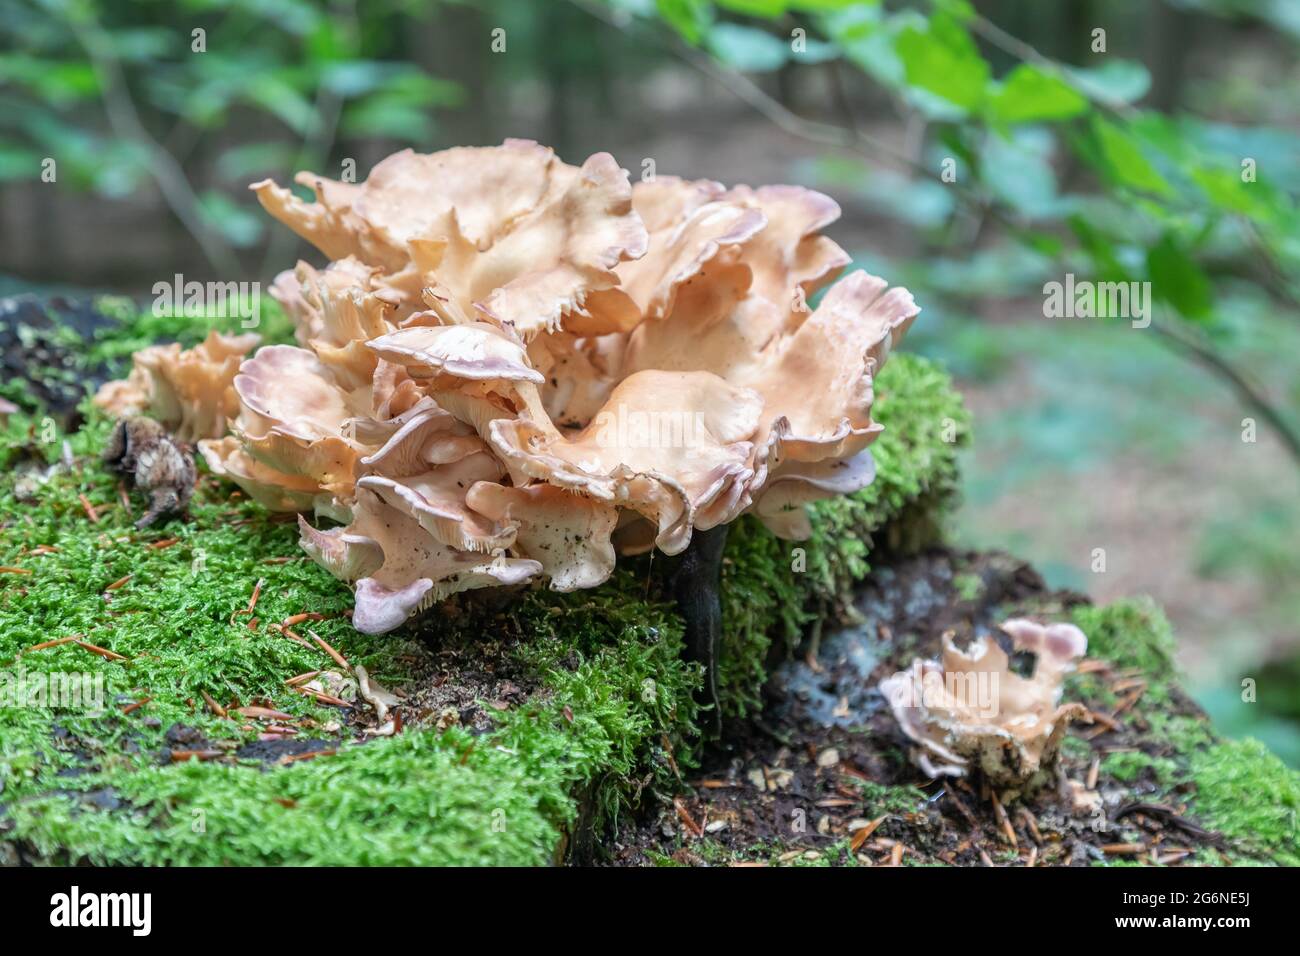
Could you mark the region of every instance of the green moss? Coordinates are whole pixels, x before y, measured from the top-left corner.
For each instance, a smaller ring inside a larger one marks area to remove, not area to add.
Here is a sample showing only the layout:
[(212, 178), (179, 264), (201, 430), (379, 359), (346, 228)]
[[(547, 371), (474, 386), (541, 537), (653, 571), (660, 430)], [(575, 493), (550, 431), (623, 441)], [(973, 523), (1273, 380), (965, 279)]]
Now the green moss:
[(1082, 606), (1074, 612), (1074, 621), (1089, 638), (1089, 655), (1107, 660), (1118, 667), (1138, 670), (1150, 680), (1164, 682), (1175, 676), (1175, 658), (1176, 646), (1171, 625), (1158, 605), (1152, 599), (1143, 597), (1117, 601), (1105, 607)]
[(1148, 727), (1147, 732), (1150, 738), (1164, 744), (1177, 753), (1186, 755), (1211, 744), (1215, 738), (1208, 723), (1201, 717), (1183, 713), (1176, 713), (1160, 708), (1151, 708), (1143, 711), (1142, 715)]
[(1131, 783), (1139, 779), (1143, 772), (1149, 770), (1156, 781), (1162, 784), (1167, 783), (1174, 779), (1178, 769), (1175, 761), (1165, 757), (1152, 756), (1140, 751), (1123, 751), (1110, 754), (1101, 762), (1101, 771), (1125, 783)]
[(914, 812), (926, 801), (926, 794), (918, 788), (910, 785), (892, 786), (855, 778), (854, 783), (862, 792), (864, 803), (863, 814), (869, 817), (873, 817), (885, 814), (898, 815)]
[(1191, 775), (1197, 789), (1191, 806), (1205, 824), (1235, 841), (1250, 853), (1281, 865), (1300, 866), (1300, 775), (1288, 768), (1258, 740), (1246, 739), (1220, 742), (1191, 754)]
[[(1136, 599), (1077, 609), (1073, 618), (1089, 637), (1089, 655), (1108, 660), (1120, 667), (1138, 670), (1151, 682), (1139, 705), (1127, 717), (1129, 737), (1143, 749), (1139, 752), (1116, 752), (1105, 758), (1101, 770), (1120, 782), (1134, 782), (1147, 770), (1164, 790), (1190, 794), (1190, 813), (1203, 826), (1228, 838), (1228, 856), (1239, 862), (1265, 861), (1288, 865), (1300, 864), (1300, 777), (1256, 740), (1226, 741), (1218, 739), (1207, 721), (1176, 692), (1173, 631), (1161, 610), (1150, 599)], [(1101, 682), (1095, 677), (1074, 678), (1073, 690), (1094, 701), (1100, 699)], [(1222, 861), (1216, 856), (1201, 861), (1216, 865)]]
[(969, 573), (960, 573), (954, 577), (953, 584), (961, 600), (966, 601), (976, 601), (983, 592), (985, 587), (983, 580), (977, 575)]
[[(642, 786), (668, 788), (690, 757), (699, 669), (681, 660), (681, 625), (665, 605), (645, 597), (644, 583), (625, 570), (599, 591), (573, 595), (529, 591), (512, 607), (507, 628), (497, 613), (469, 607), (456, 617), (429, 616), (424, 633), (371, 637), (352, 630), (340, 613), (352, 604), (349, 590), (300, 555), (296, 528), (231, 495), (229, 488), (208, 479), (197, 492), (190, 518), (138, 533), (117, 497), (116, 480), (92, 464), (44, 484), (35, 506), (14, 501), (11, 477), (0, 483), (0, 563), (32, 572), (0, 576), (0, 656), (8, 676), (78, 673), (103, 682), (103, 712), (23, 706), (0, 709), (0, 781), (4, 781), (0, 828), (46, 855), (101, 863), (538, 863), (550, 860), (562, 830), (584, 809), (597, 821), (612, 819)], [(338, 714), (283, 685), (287, 676), (333, 665), (320, 653), (267, 630), (266, 624), (308, 609), (335, 616), (309, 626), (390, 686), (404, 683), (427, 638), (444, 646), (510, 638), (509, 662), (539, 688), (527, 703), (501, 715), (495, 732), (476, 741), (464, 730), (418, 729), (270, 771), (258, 763), (158, 765), (165, 729), (176, 722), (196, 728), (221, 747), (250, 743), (256, 734), (208, 713), (201, 693), (222, 701), (266, 700), (282, 711), (315, 721), (314, 735)], [(71, 643), (28, 652), (34, 644), (75, 633), (128, 658), (128, 663), (106, 660)], [(71, 442), (79, 453), (91, 454), (102, 440), (108, 423), (94, 418)], [(259, 578), (258, 627), (231, 612), (246, 606)], [(106, 812), (81, 798), (107, 793), (122, 806)], [(78, 497), (83, 493), (101, 517), (92, 525)], [(119, 705), (147, 697), (149, 703), (125, 716)], [(110, 593), (106, 586), (130, 575), (126, 584)]]

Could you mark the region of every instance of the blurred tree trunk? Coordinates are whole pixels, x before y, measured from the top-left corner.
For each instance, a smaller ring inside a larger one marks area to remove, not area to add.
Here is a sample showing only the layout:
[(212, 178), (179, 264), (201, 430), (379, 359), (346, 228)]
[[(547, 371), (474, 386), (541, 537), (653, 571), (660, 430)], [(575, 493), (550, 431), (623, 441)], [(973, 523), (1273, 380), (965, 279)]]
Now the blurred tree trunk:
[(406, 56), (431, 75), (450, 79), (460, 84), (465, 98), (460, 109), (440, 111), (438, 143), (423, 144), (419, 149), (427, 151), (452, 145), (491, 145), (501, 142), (502, 132), (497, 125), (496, 90), (492, 76), (494, 64), (490, 49), (492, 24), (484, 10), (471, 5), (439, 4), (428, 18), (410, 18), (404, 22), (410, 34)]
[(1152, 73), (1152, 85), (1146, 104), (1165, 112), (1174, 112), (1181, 104), (1187, 78), (1189, 65), (1197, 34), (1197, 20), (1195, 16), (1175, 7), (1171, 3), (1149, 4), (1144, 32), (1149, 54), (1143, 58)]

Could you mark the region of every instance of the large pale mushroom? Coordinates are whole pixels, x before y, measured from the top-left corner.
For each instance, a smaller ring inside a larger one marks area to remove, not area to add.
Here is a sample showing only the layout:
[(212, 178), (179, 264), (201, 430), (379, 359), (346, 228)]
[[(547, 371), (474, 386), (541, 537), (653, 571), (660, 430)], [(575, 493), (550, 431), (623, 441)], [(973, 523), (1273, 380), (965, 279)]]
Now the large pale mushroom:
[(561, 590), (599, 586), (612, 572), (617, 554), (657, 549), (670, 556), (670, 586), (684, 610), (689, 646), (714, 678), (720, 617), (716, 588), (728, 524), (748, 512), (784, 538), (808, 535), (807, 502), (862, 489), (875, 474), (868, 447), (881, 429), (871, 418), (873, 377), (918, 311), (907, 292), (859, 271), (830, 286), (849, 258), (822, 230), (839, 215), (829, 197), (795, 186), (736, 187), (664, 176), (633, 184), (607, 153), (572, 167), (535, 142), (510, 140), (498, 147), (395, 154), (378, 164), (363, 183), (334, 182), (306, 172), (296, 178), (316, 194), (312, 203), (269, 181), (253, 186), (265, 208), (332, 260), (322, 269), (302, 263), (277, 278), (271, 291), (295, 322), (297, 344), (264, 347), (223, 382), (221, 426), (209, 429), (200, 447), (212, 471), (229, 477), (269, 508), (333, 515), (345, 526), (321, 530), (301, 520), (302, 545), (325, 569), (355, 586), (357, 628), (386, 632), (450, 593), (540, 579)]

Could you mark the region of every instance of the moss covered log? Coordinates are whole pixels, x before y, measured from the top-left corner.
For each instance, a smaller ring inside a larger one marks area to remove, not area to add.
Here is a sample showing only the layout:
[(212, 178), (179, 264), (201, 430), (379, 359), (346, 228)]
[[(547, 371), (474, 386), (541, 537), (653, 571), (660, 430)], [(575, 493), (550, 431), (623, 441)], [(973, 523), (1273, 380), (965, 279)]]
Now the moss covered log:
[[(111, 423), (95, 416), (67, 439), (73, 462), (32, 486), (32, 456), (56, 462), (65, 436), (42, 443), (40, 412), (14, 416), (6, 428), (0, 510), (0, 659), (8, 686), (41, 687), (60, 674), (89, 674), (105, 690), (101, 709), (52, 707), (36, 698), (0, 711), (0, 859), (108, 864), (542, 864), (566, 859), (577, 842), (681, 791), (699, 753), (698, 668), (682, 658), (682, 630), (650, 561), (628, 562), (603, 588), (565, 596), (534, 588), (505, 601), (465, 596), (397, 633), (377, 638), (357, 633), (346, 620), (351, 591), (300, 555), (294, 524), (267, 514), (209, 475), (201, 477), (188, 520), (175, 519), (141, 532), (131, 527), (143, 504), (126, 496), (96, 459)], [(732, 529), (724, 565), (724, 666), (718, 678), (725, 717), (756, 716), (770, 663), (841, 612), (880, 544), (898, 553), (932, 541), (957, 482), (957, 447), (966, 434), (967, 417), (946, 375), (925, 360), (898, 354), (879, 377), (877, 416), (887, 428), (875, 446), (878, 480), (855, 497), (817, 506), (814, 539), (799, 546), (779, 541), (746, 519)], [(1187, 792), (1198, 815), (1231, 839), (1234, 858), (1294, 862), (1297, 778), (1254, 744), (1218, 743), (1201, 720), (1158, 706), (1175, 695), (1167, 631), (1154, 609), (1126, 605), (1084, 622), (1098, 654), (1150, 672), (1158, 685), (1143, 711), (1152, 733), (1174, 740), (1173, 756), (1113, 763), (1108, 773), (1155, 774)], [(405, 727), (395, 736), (368, 737), (354, 714), (290, 687), (294, 676), (337, 667), (307, 629), (386, 685), (404, 692)], [(160, 331), (147, 321), (96, 341), (94, 353), (108, 361)], [(266, 721), (235, 712), (250, 704), (288, 715), (298, 733), (286, 738), (266, 734)], [(273, 625), (306, 611), (323, 616), (286, 633)], [(903, 786), (893, 800), (915, 800), (920, 791)]]

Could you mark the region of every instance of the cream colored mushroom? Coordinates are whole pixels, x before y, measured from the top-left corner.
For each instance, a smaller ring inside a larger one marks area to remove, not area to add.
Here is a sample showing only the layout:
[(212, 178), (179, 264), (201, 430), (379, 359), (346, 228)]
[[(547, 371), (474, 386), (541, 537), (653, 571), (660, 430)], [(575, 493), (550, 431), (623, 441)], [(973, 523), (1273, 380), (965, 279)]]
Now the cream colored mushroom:
[(228, 336), (213, 330), (201, 344), (183, 351), (178, 343), (151, 346), (134, 354), (132, 371), (127, 379), (105, 383), (96, 394), (94, 402), (117, 418), (144, 413), (160, 422), (179, 440), (188, 441), (220, 437), (226, 433), (226, 420), (238, 410), (238, 400), (232, 386), (242, 359), (261, 339), (256, 333)]
[(371, 489), (359, 486), (350, 527), (322, 533), (302, 523), (304, 549), (327, 570), (336, 575), (355, 577), (355, 607), (352, 624), (364, 633), (383, 633), (398, 627), (413, 615), (455, 593), (471, 588), (519, 584), (540, 573), (543, 567), (537, 561), (456, 549), (439, 541), (415, 517), (390, 505)]
[[(303, 263), (277, 277), (271, 292), (294, 320), (297, 346), (269, 345), (204, 389), (216, 417), (201, 421), (208, 465), (271, 509), (317, 512), (347, 523), (327, 531), (302, 523), (302, 546), (324, 567), (357, 589), (356, 626), (376, 632), (398, 626), (429, 603), (461, 590), (546, 578), (558, 590), (593, 587), (612, 574), (616, 550), (682, 552), (699, 533), (751, 513), (784, 538), (810, 533), (805, 505), (821, 497), (854, 493), (875, 475), (868, 446), (881, 429), (871, 418), (874, 375), (918, 311), (907, 292), (859, 271), (828, 288), (815, 311), (806, 302), (840, 273), (849, 257), (821, 231), (839, 215), (833, 199), (800, 187), (737, 187), (661, 176), (634, 185), (607, 153), (571, 167), (534, 142), (509, 140), (499, 147), (399, 153), (379, 163), (362, 184), (333, 182), (306, 172), (296, 178), (316, 192), (311, 203), (268, 181), (253, 186), (266, 208), (333, 260), (321, 270)], [(151, 385), (148, 354), (134, 379), (104, 389), (106, 403), (133, 402)]]
[(644, 255), (647, 234), (634, 212), (628, 176), (607, 153), (594, 154), (580, 168), (563, 164), (550, 150), (528, 141), (508, 140), (501, 147), (456, 149), (425, 156), (404, 150), (380, 163), (363, 184), (336, 183), (305, 172), (296, 178), (316, 190), (316, 203), (308, 204), (267, 180), (252, 187), (267, 210), (334, 259), (352, 256), (382, 271), (394, 288), (405, 289), (408, 305), (427, 288), (426, 300), (453, 322), (480, 317), (513, 326), (526, 338), (564, 326), (588, 334), (621, 330), (637, 319), (623, 296), (606, 295), (620, 282), (613, 269), (619, 262)]
[(964, 651), (956, 646), (951, 635), (944, 635), (941, 661), (916, 659), (910, 668), (881, 681), (880, 689), (904, 734), (912, 741), (911, 760), (930, 777), (962, 776), (977, 770), (998, 787), (1023, 787), (1055, 760), (1059, 743), (1070, 720), (1087, 712), (1080, 704), (1060, 704), (1064, 678), (1087, 649), (1087, 637), (1074, 625), (1058, 623), (1046, 626), (1024, 619), (1012, 619), (1001, 625), (1016, 650), (1034, 654), (1036, 664), (1029, 678), (1014, 673), (1007, 654), (992, 638), (979, 637)]

